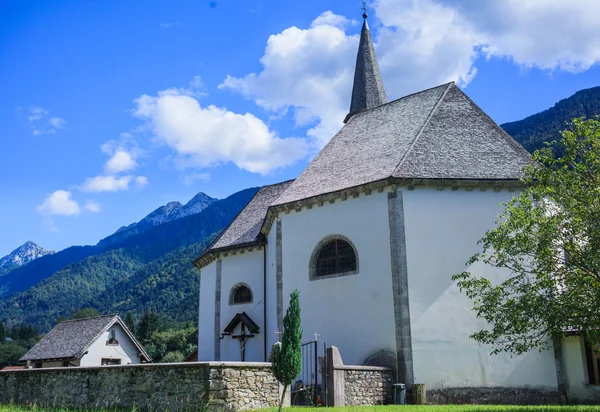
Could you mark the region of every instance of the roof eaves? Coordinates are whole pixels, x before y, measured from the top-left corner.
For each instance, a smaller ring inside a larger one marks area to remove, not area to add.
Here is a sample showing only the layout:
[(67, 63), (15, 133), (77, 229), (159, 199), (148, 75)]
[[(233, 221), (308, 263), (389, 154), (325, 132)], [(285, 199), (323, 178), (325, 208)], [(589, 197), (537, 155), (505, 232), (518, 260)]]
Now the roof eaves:
[(117, 321), (119, 324), (123, 329), (136, 346), (140, 352), (144, 355), (148, 362), (152, 362), (152, 359), (145, 350), (143, 346), (136, 338), (119, 316), (117, 316)]

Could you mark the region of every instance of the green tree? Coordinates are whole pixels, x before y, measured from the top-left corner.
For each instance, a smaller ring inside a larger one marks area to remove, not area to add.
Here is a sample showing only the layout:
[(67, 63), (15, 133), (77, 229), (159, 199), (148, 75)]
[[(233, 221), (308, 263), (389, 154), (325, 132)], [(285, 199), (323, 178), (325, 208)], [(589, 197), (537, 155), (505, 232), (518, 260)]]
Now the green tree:
[(278, 410), (281, 412), (287, 388), (301, 372), (302, 368), (301, 339), (302, 339), (301, 314), (299, 300), (299, 293), (296, 288), (290, 295), (290, 303), (283, 321), (284, 330), (281, 344), (274, 345), (271, 355), (272, 369), (274, 376), (284, 387)]
[(6, 329), (2, 321), (0, 319), (0, 344), (4, 344), (6, 341)]
[(134, 334), (136, 333), (135, 323), (133, 315), (131, 312), (127, 312), (124, 319), (124, 322), (128, 329)]
[(467, 271), (453, 277), (462, 291), (473, 301), (475, 314), (488, 322), (488, 327), (474, 333), (471, 337), (480, 343), (493, 345), (495, 354), (503, 351), (518, 354), (534, 349), (548, 349), (552, 340), (574, 331), (593, 341), (600, 336), (600, 237), (600, 117), (587, 120), (575, 119), (563, 133), (559, 143), (561, 156), (555, 156), (550, 145), (533, 154), (535, 164), (525, 170), (524, 179), (525, 188), (507, 204), (494, 229), (487, 232), (481, 242), (483, 250), (472, 257), (466, 264), (472, 265), (478, 262), (507, 270), (507, 276), (499, 280), (477, 276)]
[(99, 311), (93, 308), (87, 307), (89, 308), (85, 308), (79, 309), (73, 312), (69, 318), (70, 320), (81, 319), (100, 316), (103, 315)]
[(137, 337), (143, 342), (149, 341), (153, 333), (157, 331), (159, 326), (158, 320), (158, 316), (153, 312), (147, 309), (142, 315), (138, 323), (137, 330)]
[(5, 366), (12, 365), (17, 365), (20, 358), (26, 353), (28, 349), (16, 343), (12, 342), (8, 342), (5, 344), (0, 346), (0, 369)]
[(169, 352), (162, 358), (161, 362), (166, 363), (174, 363), (183, 362), (184, 358), (184, 355), (179, 351), (171, 351), (173, 352)]

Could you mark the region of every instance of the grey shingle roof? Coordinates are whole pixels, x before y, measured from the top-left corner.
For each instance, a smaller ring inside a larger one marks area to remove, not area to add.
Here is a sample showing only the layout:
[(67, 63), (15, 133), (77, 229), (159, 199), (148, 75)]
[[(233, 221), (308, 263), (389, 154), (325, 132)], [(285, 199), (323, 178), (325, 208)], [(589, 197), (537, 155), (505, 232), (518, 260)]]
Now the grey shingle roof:
[(207, 250), (207, 252), (218, 249), (233, 247), (239, 245), (255, 242), (258, 236), (269, 206), (294, 182), (290, 180), (280, 183), (261, 187), (259, 190), (244, 208), (224, 230), (220, 236)]
[(346, 123), (352, 115), (359, 111), (373, 108), (384, 104), (387, 100), (376, 57), (374, 47), (372, 41), (368, 24), (365, 17), (362, 28), (355, 69), (355, 73), (350, 110), (345, 120)]
[(62, 322), (57, 325), (23, 356), (20, 360), (21, 362), (30, 361), (37, 361), (55, 359), (77, 359), (82, 357), (86, 351), (98, 338), (102, 334), (114, 324), (118, 322), (134, 342), (142, 354), (150, 361), (150, 358), (142, 347), (128, 330), (118, 315), (107, 315), (96, 317)]
[(285, 192), (272, 205), (280, 205), (390, 178), (433, 179), (454, 179), (473, 180), (477, 179), (514, 180), (519, 179), (523, 167), (531, 162), (529, 154), (486, 115), (453, 82), (410, 95), (372, 109), (356, 113), (350, 120), (330, 141)]

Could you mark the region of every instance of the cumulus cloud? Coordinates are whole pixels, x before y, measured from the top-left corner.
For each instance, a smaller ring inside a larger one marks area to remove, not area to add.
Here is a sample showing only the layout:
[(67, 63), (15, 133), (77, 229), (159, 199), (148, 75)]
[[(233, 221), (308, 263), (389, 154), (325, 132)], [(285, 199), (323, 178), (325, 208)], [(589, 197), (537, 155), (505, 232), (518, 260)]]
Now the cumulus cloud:
[(123, 149), (117, 149), (112, 156), (104, 165), (105, 172), (109, 174), (117, 174), (122, 172), (129, 171), (134, 169), (138, 166), (137, 162), (133, 159), (132, 155)]
[(305, 140), (296, 138), (282, 138), (268, 128), (264, 122), (250, 113), (239, 114), (212, 105), (205, 107), (201, 106), (198, 100), (185, 89), (169, 89), (158, 93), (156, 96), (144, 95), (134, 100), (134, 115), (144, 120), (157, 141), (165, 144), (177, 153), (176, 163), (182, 168), (195, 167), (208, 167), (231, 162), (240, 168), (252, 172), (264, 174), (288, 165), (305, 156), (307, 149)]
[(147, 185), (148, 184), (148, 180), (147, 177), (143, 176), (137, 176), (135, 179), (135, 181), (136, 187), (141, 188)]
[(82, 185), (81, 190), (88, 192), (111, 192), (124, 191), (129, 190), (129, 185), (132, 180), (132, 176), (127, 176), (117, 177), (110, 175), (106, 176), (98, 176), (87, 179)]
[(78, 203), (72, 199), (72, 193), (64, 190), (57, 190), (48, 196), (37, 208), (37, 211), (45, 215), (63, 215), (65, 216), (76, 215), (80, 213), (80, 209)]
[(191, 186), (200, 181), (208, 181), (211, 179), (211, 175), (209, 173), (191, 172), (193, 173), (188, 173), (184, 174), (183, 179), (184, 184), (187, 186)]
[[(374, 0), (370, 20), (377, 55), (388, 98), (394, 99), (410, 93), (450, 81), (466, 86), (477, 75), (477, 58), (505, 58), (522, 67), (575, 72), (586, 70), (600, 60), (600, 9), (594, 0), (567, 2), (562, 0), (532, 1), (510, 0), (478, 1), (456, 0), (444, 2), (440, 0)], [(314, 138), (319, 146), (325, 144), (341, 126), (349, 107), (358, 36), (347, 33), (348, 19), (328, 11), (316, 18), (307, 29), (291, 27), (269, 37), (261, 62), (263, 70), (240, 77), (227, 76), (219, 87), (238, 92), (261, 107), (279, 113), (291, 110), (298, 126), (308, 126), (308, 136)]]
[(54, 116), (50, 118), (48, 110), (37, 106), (33, 106), (29, 108), (29, 113), (27, 117), (31, 128), (34, 135), (49, 134), (54, 134), (57, 130), (62, 129), (66, 126), (66, 121), (59, 117)]
[(97, 213), (101, 211), (101, 205), (91, 200), (88, 201), (87, 201), (84, 207), (89, 211), (92, 212)]

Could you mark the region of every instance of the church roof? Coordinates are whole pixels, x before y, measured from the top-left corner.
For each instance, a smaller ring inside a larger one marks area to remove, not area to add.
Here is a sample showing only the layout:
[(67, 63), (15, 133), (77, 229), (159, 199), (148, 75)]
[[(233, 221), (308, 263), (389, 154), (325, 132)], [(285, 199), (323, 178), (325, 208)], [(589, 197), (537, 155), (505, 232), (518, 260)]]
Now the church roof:
[(20, 362), (49, 360), (58, 359), (80, 359), (94, 342), (115, 323), (119, 324), (149, 362), (151, 359), (123, 322), (118, 315), (101, 316), (67, 321), (62, 322), (57, 325), (26, 353), (19, 360)]
[(523, 167), (531, 163), (530, 154), (492, 120), (452, 82), (412, 94), (386, 104), (356, 113), (330, 141), (292, 184), (271, 206), (276, 206), (387, 179), (476, 180), (516, 180), (520, 178)]
[(249, 202), (225, 229), (222, 233), (208, 249), (205, 253), (211, 251), (219, 249), (225, 249), (258, 241), (261, 227), (265, 218), (268, 208), (292, 183), (292, 180), (275, 184), (261, 187)]
[(351, 116), (357, 112), (373, 108), (386, 103), (386, 95), (381, 77), (369, 28), (366, 18), (366, 14), (363, 14), (364, 20), (361, 32), (361, 36), (357, 56), (351, 103), (350, 110), (344, 122), (347, 122)]

